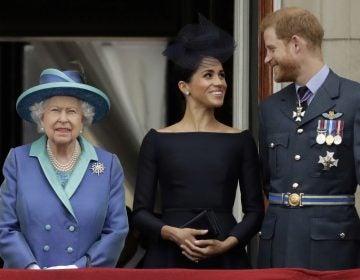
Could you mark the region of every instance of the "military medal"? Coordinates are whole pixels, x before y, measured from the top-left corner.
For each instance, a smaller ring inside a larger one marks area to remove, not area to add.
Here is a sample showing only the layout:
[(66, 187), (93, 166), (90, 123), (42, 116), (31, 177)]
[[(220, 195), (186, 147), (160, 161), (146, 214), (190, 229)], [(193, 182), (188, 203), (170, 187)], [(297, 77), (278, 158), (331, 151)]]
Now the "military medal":
[[(296, 111), (297, 112), (293, 111), (293, 119), (294, 117), (296, 122), (300, 122), (304, 116), (306, 111), (305, 108), (307, 105), (308, 100), (313, 96), (313, 93), (305, 86), (298, 88), (297, 99), (298, 97), (298, 106), (296, 106)], [(303, 107), (302, 105), (303, 103)]]
[(344, 120), (335, 120), (340, 117), (344, 114), (339, 112), (335, 113), (335, 111), (330, 111), (327, 113), (323, 113), (322, 115), (325, 119), (318, 120), (317, 133), (316, 142), (321, 145), (325, 143), (329, 146), (333, 144), (338, 145), (340, 145), (342, 142), (344, 123)]
[(325, 140), (326, 144), (330, 146), (331, 145), (333, 144), (334, 140), (334, 139), (333, 135), (329, 134), (330, 135), (327, 135)]
[(328, 119), (330, 120), (325, 120), (325, 125), (327, 132), (326, 138), (325, 140), (326, 144), (330, 146), (331, 145), (334, 143), (335, 125), (335, 122), (336, 121)]
[(319, 161), (317, 162), (323, 165), (323, 170), (328, 170), (332, 167), (337, 167), (338, 163), (338, 159), (336, 159), (332, 156), (334, 156), (334, 152), (331, 152), (327, 151), (325, 156), (319, 156)]
[(326, 139), (326, 135), (325, 137), (326, 130), (325, 132), (321, 132), (317, 135), (316, 140), (317, 143), (321, 145), (325, 143)]
[(344, 123), (345, 122), (341, 120), (337, 120), (336, 123), (336, 135), (334, 137), (334, 144), (337, 145), (341, 144), (342, 142), (342, 138)]
[(296, 122), (300, 122), (305, 113), (305, 111), (303, 111), (303, 107), (301, 106), (300, 101), (299, 102), (298, 106), (296, 106), (296, 111), (297, 112), (293, 111), (293, 119), (294, 117)]
[(326, 139), (326, 135), (325, 120), (321, 119), (323, 120), (318, 120), (317, 134), (316, 141), (317, 143), (321, 145), (325, 143)]
[(341, 144), (342, 140), (342, 137), (340, 135), (336, 135), (334, 138), (334, 144), (337, 145)]

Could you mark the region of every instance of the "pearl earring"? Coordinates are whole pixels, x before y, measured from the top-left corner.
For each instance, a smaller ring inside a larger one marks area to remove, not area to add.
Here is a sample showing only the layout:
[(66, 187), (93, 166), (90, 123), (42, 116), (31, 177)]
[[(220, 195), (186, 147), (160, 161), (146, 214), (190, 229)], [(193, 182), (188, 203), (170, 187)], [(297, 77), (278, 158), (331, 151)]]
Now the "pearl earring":
[(190, 94), (189, 90), (188, 92), (187, 90), (184, 94), (187, 96), (191, 95)]
[(44, 128), (42, 126), (40, 129), (41, 132), (44, 132)]

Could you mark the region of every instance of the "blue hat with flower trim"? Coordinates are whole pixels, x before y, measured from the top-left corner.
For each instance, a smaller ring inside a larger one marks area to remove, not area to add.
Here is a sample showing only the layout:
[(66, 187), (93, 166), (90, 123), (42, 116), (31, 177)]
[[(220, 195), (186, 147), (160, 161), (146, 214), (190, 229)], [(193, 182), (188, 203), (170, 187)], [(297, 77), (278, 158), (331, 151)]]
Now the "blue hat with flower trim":
[(20, 117), (27, 121), (34, 123), (34, 121), (31, 116), (30, 108), (33, 104), (38, 103), (54, 96), (69, 96), (77, 98), (88, 103), (94, 107), (95, 113), (93, 120), (93, 124), (101, 120), (109, 113), (110, 107), (110, 101), (104, 92), (92, 86), (90, 86), (84, 83), (83, 78), (79, 71), (75, 70), (62, 71), (50, 68), (44, 70), (40, 75), (40, 84), (28, 89), (19, 96), (16, 103), (16, 109)]

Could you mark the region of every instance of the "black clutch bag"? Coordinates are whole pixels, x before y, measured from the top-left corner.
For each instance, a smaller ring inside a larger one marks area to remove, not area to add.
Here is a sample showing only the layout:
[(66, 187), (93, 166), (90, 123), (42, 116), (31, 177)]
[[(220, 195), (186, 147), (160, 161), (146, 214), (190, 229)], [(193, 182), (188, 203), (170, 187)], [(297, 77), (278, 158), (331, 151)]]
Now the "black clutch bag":
[(205, 230), (206, 229), (208, 230), (207, 234), (203, 235), (198, 235), (197, 238), (200, 239), (216, 239), (220, 236), (221, 232), (220, 226), (219, 225), (215, 214), (213, 210), (209, 209), (207, 209), (202, 211), (190, 220), (181, 226), (181, 228), (189, 228)]

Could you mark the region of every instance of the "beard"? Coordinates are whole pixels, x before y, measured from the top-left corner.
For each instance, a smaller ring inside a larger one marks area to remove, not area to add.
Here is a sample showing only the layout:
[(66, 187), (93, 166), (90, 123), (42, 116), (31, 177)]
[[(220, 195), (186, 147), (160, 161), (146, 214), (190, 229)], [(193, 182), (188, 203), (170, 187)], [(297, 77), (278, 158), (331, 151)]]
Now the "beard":
[(277, 61), (277, 65), (273, 66), (273, 72), (274, 80), (279, 83), (284, 82), (295, 82), (298, 76), (299, 71), (299, 67), (298, 66), (294, 60), (288, 57), (281, 60), (282, 61)]

